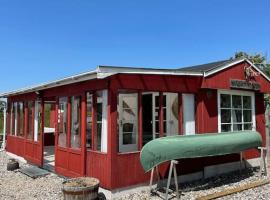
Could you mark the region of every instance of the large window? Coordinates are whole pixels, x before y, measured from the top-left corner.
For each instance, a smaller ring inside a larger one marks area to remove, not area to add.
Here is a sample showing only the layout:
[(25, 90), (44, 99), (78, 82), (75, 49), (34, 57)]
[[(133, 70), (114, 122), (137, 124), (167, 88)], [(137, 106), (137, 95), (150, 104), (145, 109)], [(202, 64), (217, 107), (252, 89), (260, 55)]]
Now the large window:
[(86, 145), (87, 149), (91, 148), (92, 140), (92, 133), (93, 117), (93, 95), (89, 92), (87, 92), (86, 95), (86, 103), (87, 107), (86, 120)]
[(61, 97), (60, 99), (59, 97), (58, 114), (58, 134), (59, 132), (58, 141), (58, 145), (62, 147), (66, 147), (67, 145), (67, 116), (68, 102), (68, 98), (66, 97)]
[(16, 116), (16, 120), (15, 120), (17, 124), (16, 128), (17, 128), (16, 132), (17, 136), (23, 137), (24, 133), (24, 111), (23, 102), (19, 102), (17, 103)]
[(27, 104), (28, 110), (28, 116), (27, 131), (27, 139), (33, 139), (33, 113), (34, 115), (33, 111), (34, 103), (33, 101), (29, 101)]
[(41, 127), (42, 124), (41, 123), (42, 116), (41, 115), (42, 112), (41, 103), (40, 101), (35, 101), (34, 118), (34, 141), (38, 141), (40, 139), (41, 133), (42, 128)]
[(15, 107), (16, 103), (11, 103), (10, 114), (10, 133), (11, 135), (15, 135), (15, 112), (16, 114)]
[(246, 130), (253, 130), (255, 126), (254, 93), (250, 92), (232, 92), (221, 91), (223, 92), (219, 92), (219, 132), (239, 131)]
[(80, 148), (81, 146), (81, 142), (80, 125), (80, 99), (82, 99), (78, 96), (72, 96), (71, 99), (71, 139), (71, 148)]

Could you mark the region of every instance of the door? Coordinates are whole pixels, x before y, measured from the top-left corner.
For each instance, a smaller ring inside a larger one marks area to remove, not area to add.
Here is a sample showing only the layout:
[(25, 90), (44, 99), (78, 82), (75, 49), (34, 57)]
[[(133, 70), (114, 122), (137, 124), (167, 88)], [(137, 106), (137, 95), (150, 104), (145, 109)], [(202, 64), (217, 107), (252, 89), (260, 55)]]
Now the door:
[(194, 102), (195, 104), (194, 98), (194, 94), (183, 94), (183, 122), (184, 134), (187, 135), (191, 135), (195, 134), (195, 107)]
[(118, 121), (119, 127), (119, 152), (123, 152), (136, 151), (138, 148), (138, 123), (137, 119), (138, 113), (138, 97), (137, 93), (129, 93), (127, 94), (119, 94), (119, 106), (118, 110), (119, 116), (119, 123)]

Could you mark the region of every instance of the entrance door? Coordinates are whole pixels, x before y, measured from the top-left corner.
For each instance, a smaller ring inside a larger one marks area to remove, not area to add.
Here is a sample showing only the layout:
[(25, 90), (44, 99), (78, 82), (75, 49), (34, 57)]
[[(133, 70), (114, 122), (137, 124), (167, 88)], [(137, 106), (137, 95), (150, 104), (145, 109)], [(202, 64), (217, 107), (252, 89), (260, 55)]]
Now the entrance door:
[(194, 95), (192, 94), (183, 94), (183, 120), (184, 134), (187, 135), (191, 135), (195, 134), (195, 114)]
[(127, 94), (119, 94), (119, 106), (118, 110), (119, 114), (119, 152), (123, 152), (136, 151), (138, 146), (138, 123), (137, 119), (138, 113), (138, 97), (137, 93), (131, 93)]
[(43, 133), (44, 131), (43, 138), (43, 143), (44, 147), (43, 151), (43, 167), (49, 170), (54, 171), (55, 161), (55, 116), (55, 102), (51, 102), (47, 101), (49, 102), (44, 102), (44, 124)]

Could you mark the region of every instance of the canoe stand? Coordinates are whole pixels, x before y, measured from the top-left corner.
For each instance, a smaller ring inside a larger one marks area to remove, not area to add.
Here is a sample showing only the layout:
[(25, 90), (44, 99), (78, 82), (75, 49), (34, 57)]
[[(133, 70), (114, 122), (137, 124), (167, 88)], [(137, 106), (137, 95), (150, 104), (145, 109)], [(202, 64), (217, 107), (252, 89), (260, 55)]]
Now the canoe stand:
[[(170, 162), (170, 166), (169, 173), (168, 177), (166, 190), (165, 197), (164, 196), (160, 196), (162, 197), (166, 200), (168, 200), (169, 192), (170, 189), (169, 188), (171, 184), (172, 173), (174, 173), (174, 179), (176, 191), (176, 195), (177, 199), (180, 199), (179, 193), (178, 182), (178, 178), (176, 168), (177, 163), (178, 165), (178, 161), (174, 160), (171, 160)], [(160, 180), (159, 172), (158, 170), (158, 166), (154, 166), (151, 171), (150, 184), (150, 192), (154, 192), (157, 193), (159, 188), (158, 189), (158, 184)], [(153, 182), (154, 171), (156, 171), (158, 179), (157, 186), (157, 188), (155, 189), (152, 188)]]
[[(176, 191), (176, 195), (177, 199), (180, 199), (178, 182), (178, 178), (176, 168), (176, 166), (179, 162), (175, 160), (171, 160), (170, 163), (169, 175), (168, 176), (166, 189), (165, 196), (161, 195), (160, 196), (164, 198), (166, 200), (168, 200), (169, 192), (170, 189), (169, 188), (171, 184), (172, 173), (173, 173)], [(153, 192), (158, 193), (158, 183), (160, 182), (160, 178), (159, 174), (158, 165), (151, 169), (150, 183), (149, 185), (151, 194)], [(267, 175), (266, 160), (266, 156), (267, 148), (265, 147), (258, 147), (258, 148), (260, 151), (261, 158), (260, 161), (260, 175)], [(153, 184), (154, 172), (155, 170), (158, 179), (157, 184), (157, 188), (155, 189), (152, 188)], [(240, 154), (240, 174), (242, 170), (243, 157), (243, 153), (242, 151), (238, 154)], [(246, 169), (246, 164), (245, 167)]]

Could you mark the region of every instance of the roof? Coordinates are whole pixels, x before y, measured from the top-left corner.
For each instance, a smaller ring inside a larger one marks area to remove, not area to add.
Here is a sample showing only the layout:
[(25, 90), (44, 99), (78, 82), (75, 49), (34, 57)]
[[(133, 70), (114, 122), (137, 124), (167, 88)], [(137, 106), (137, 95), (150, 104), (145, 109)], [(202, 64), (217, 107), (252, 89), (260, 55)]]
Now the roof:
[(244, 57), (240, 59), (235, 59), (218, 61), (205, 64), (186, 67), (175, 69), (146, 68), (139, 67), (130, 67), (108, 66), (99, 66), (94, 70), (60, 79), (44, 83), (37, 85), (16, 90), (0, 94), (0, 97), (6, 97), (26, 93), (39, 91), (51, 88), (70, 84), (89, 80), (98, 79), (103, 79), (110, 76), (121, 73), (122, 74), (146, 74), (161, 75), (196, 76), (200, 76), (207, 77), (222, 70), (244, 61), (248, 62), (255, 69), (270, 82), (270, 78), (250, 61)]
[(221, 60), (223, 61), (218, 61), (204, 64), (192, 66), (180, 68), (179, 70), (183, 70), (200, 72), (205, 72), (219, 67), (227, 64), (231, 62), (233, 60)]

